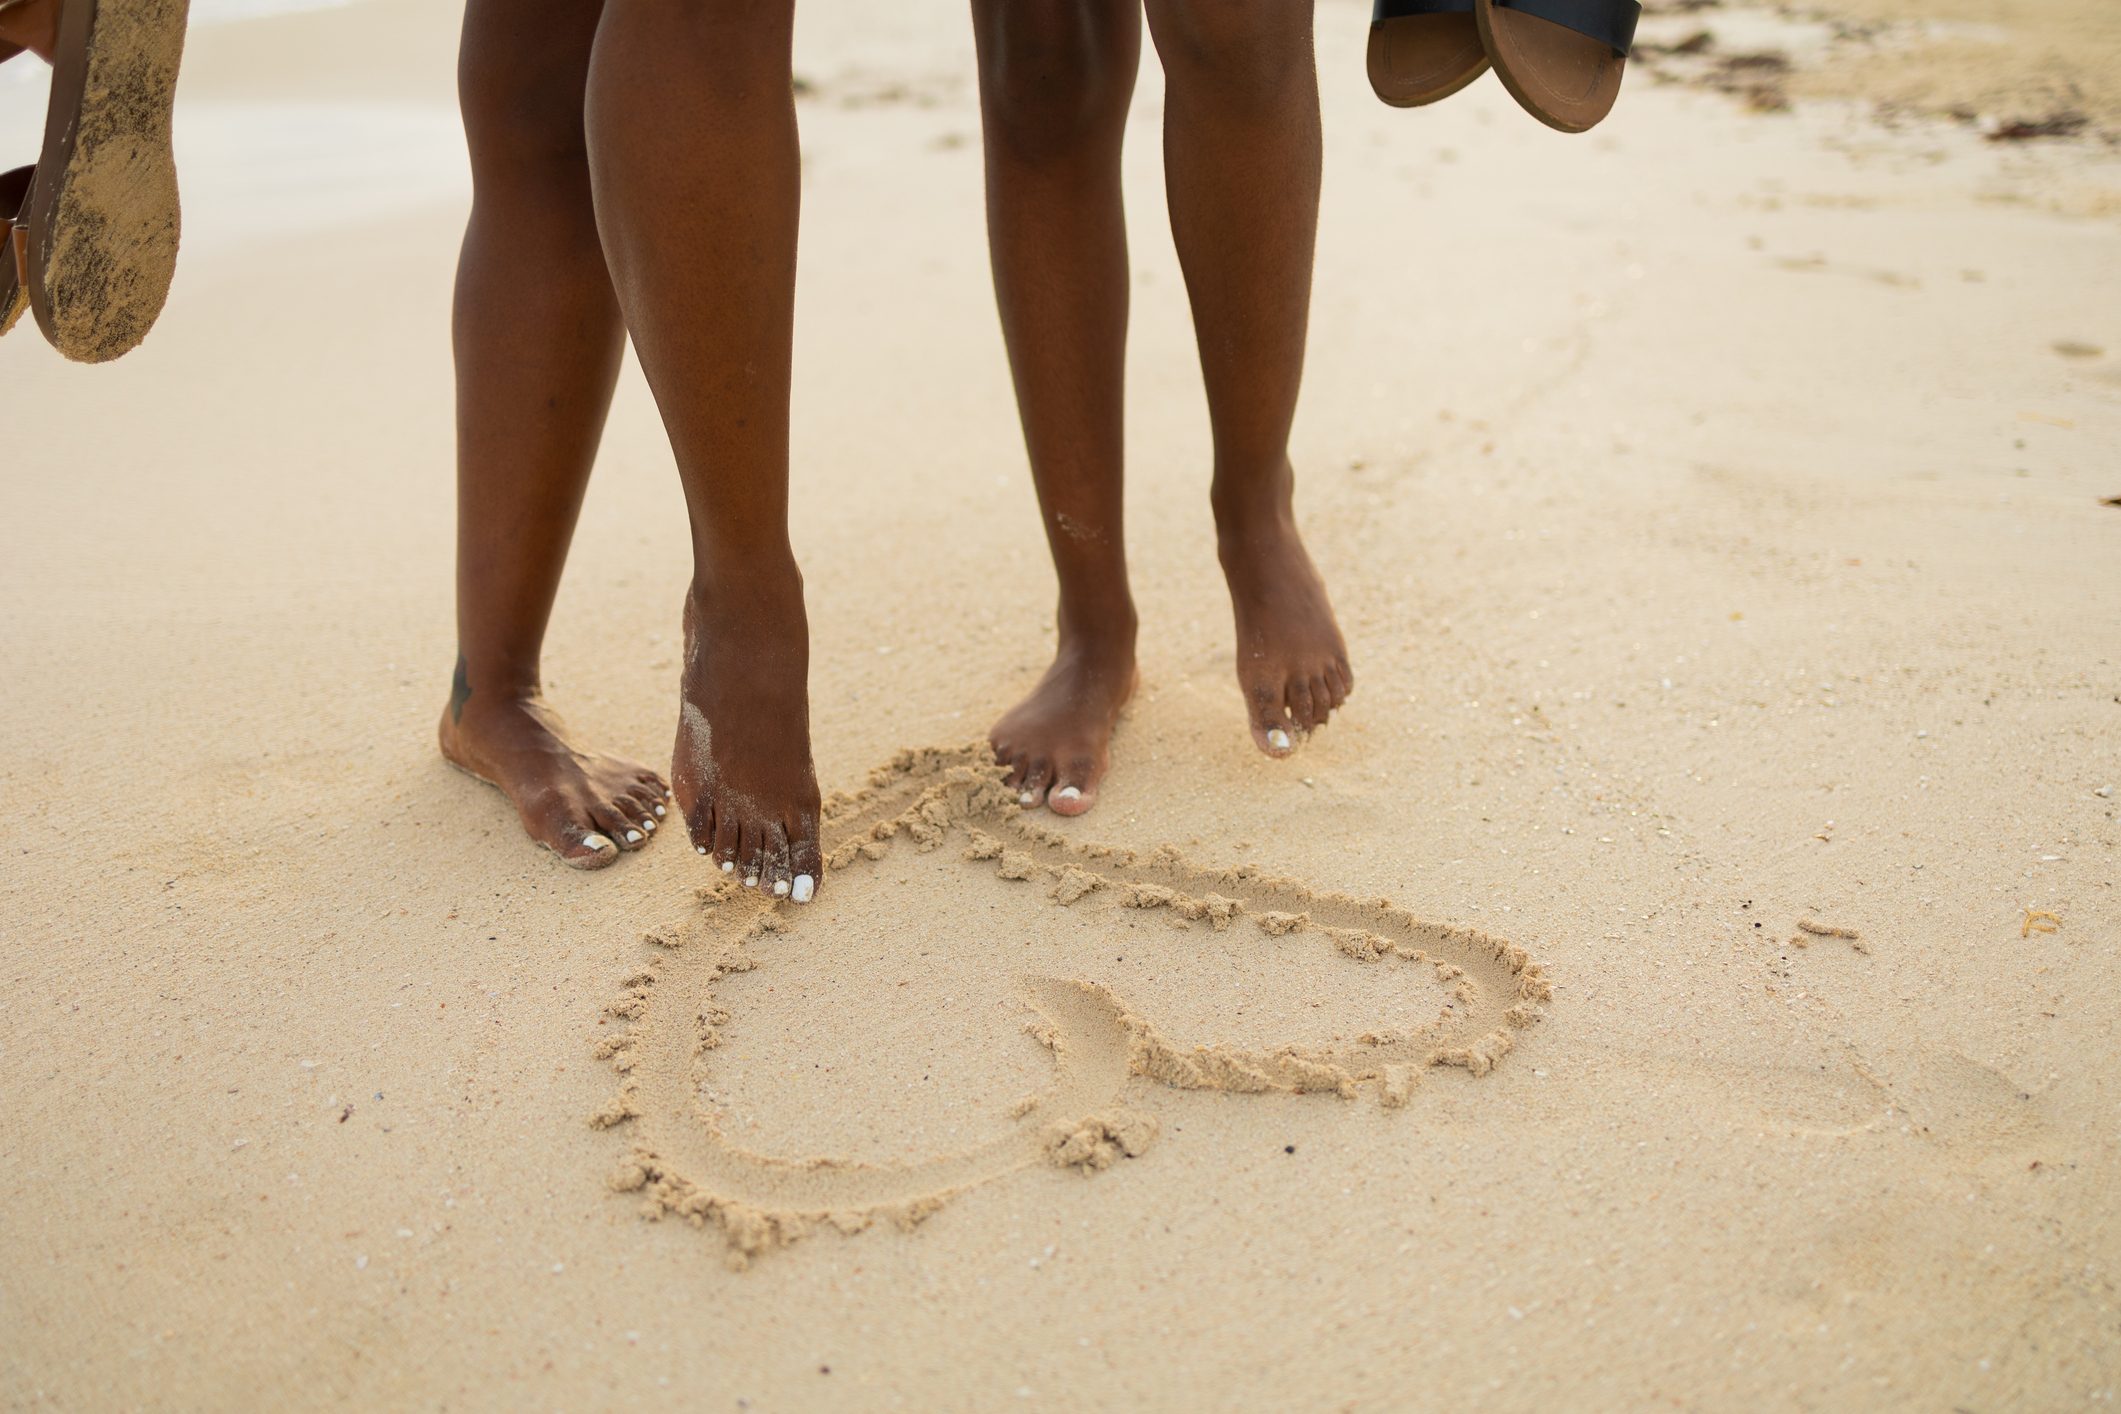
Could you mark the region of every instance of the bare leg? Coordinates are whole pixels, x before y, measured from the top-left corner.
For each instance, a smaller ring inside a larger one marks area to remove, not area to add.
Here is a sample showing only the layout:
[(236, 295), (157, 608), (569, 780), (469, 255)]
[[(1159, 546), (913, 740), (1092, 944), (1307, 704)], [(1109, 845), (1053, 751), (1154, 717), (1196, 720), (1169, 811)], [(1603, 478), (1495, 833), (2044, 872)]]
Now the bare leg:
[(1135, 687), (1136, 614), (1127, 580), (1122, 513), (1123, 384), (1129, 274), (1120, 182), (1121, 141), (1140, 55), (1139, 0), (974, 0), (985, 136), (988, 221), (995, 283), (1031, 467), (1059, 585), (1057, 657), (1034, 691), (993, 728), (991, 741), (1023, 803), (1075, 815), (1091, 807), (1108, 764), (1109, 744), (1120, 708)]
[(530, 835), (576, 867), (599, 867), (645, 841), (664, 812), (667, 786), (646, 766), (579, 748), (541, 697), (541, 644), (619, 368), (624, 334), (591, 213), (581, 106), (600, 4), (593, 0), (471, 0), (466, 12), (460, 63), (460, 96), (473, 167), (474, 203), (458, 269), (454, 318), (458, 427), (457, 604), (460, 654), (450, 703), (440, 722), (441, 749), (450, 760), (504, 790)]
[(1236, 622), (1237, 671), (1257, 745), (1271, 755), (1286, 755), (1299, 737), (1324, 724), (1354, 686), (1346, 650), (1321, 580), (1296, 531), (1288, 441), (1301, 380), (1319, 202), (1321, 141), (1310, 0), (1146, 0), (1150, 28), (1167, 75), (1165, 153), (1172, 228), (1190, 294), (1214, 434), (1213, 510)]
[(800, 162), (791, 83), (792, 0), (621, 0), (605, 9), (591, 64), (587, 112), (596, 219), (626, 322), (669, 433), (686, 495), (696, 563), (685, 611), (687, 649), (673, 779), (695, 846), (758, 885), (808, 901), (823, 871), (807, 709), (808, 642), (801, 580), (787, 537), (788, 425)]

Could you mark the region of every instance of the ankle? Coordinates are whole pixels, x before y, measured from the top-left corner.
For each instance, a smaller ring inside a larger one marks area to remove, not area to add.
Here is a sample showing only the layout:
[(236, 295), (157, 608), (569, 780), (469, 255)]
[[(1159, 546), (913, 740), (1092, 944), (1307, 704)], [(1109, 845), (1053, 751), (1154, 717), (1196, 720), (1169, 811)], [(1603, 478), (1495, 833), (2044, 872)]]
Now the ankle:
[(803, 600), (804, 579), (790, 548), (784, 546), (763, 550), (751, 546), (718, 550), (696, 555), (695, 570), (688, 592), (692, 601), (702, 608), (727, 604), (759, 604)]
[(1094, 604), (1061, 604), (1056, 616), (1058, 650), (1061, 655), (1133, 660), (1138, 630), (1138, 616), (1130, 597)]
[(500, 662), (479, 662), (461, 654), (452, 676), (451, 699), (454, 716), (471, 709), (519, 708), (539, 702), (542, 697), (541, 667), (535, 660), (527, 664)]
[(1246, 507), (1234, 510), (1217, 505), (1215, 514), (1218, 558), (1226, 576), (1240, 574), (1275, 560), (1293, 543), (1299, 540), (1293, 508), (1284, 504)]
[(1217, 530), (1219, 546), (1226, 559), (1230, 554), (1261, 543), (1285, 540), (1295, 531), (1293, 468), (1285, 455), (1272, 462), (1240, 468), (1218, 461), (1210, 493), (1211, 507)]

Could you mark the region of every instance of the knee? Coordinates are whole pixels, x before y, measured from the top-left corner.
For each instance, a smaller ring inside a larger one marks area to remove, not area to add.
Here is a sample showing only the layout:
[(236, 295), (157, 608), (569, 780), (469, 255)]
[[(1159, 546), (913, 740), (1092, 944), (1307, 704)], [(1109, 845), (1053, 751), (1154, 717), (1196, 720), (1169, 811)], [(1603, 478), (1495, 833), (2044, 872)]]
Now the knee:
[(760, 66), (787, 68), (792, 30), (794, 0), (614, 0), (652, 14), (663, 23), (666, 40), (681, 49), (688, 61), (703, 60), (718, 67), (737, 68)]
[(458, 91), (461, 114), (475, 174), (510, 169), (532, 169), (547, 165), (581, 165), (586, 159), (583, 108), (585, 62), (559, 66), (474, 54), (468, 48), (459, 62)]
[(607, 0), (598, 42), (598, 82), (639, 86), (668, 96), (675, 102), (712, 108), (740, 107), (790, 98), (794, 0)]
[(1147, 0), (1146, 8), (1159, 55), (1171, 82), (1208, 85), (1233, 98), (1270, 99), (1309, 79), (1313, 72), (1311, 6), (1298, 0)]
[(1130, 11), (1093, 0), (993, 0), (982, 17), (980, 79), (989, 145), (1021, 160), (1041, 161), (1076, 150), (1103, 131), (1117, 131), (1125, 116), (1138, 55)]

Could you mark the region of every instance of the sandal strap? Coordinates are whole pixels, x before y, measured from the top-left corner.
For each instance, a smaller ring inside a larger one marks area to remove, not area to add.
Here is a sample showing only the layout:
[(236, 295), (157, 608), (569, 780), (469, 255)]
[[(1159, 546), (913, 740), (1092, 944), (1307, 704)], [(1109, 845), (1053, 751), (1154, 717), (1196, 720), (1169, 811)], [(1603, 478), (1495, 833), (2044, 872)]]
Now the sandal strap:
[(1607, 44), (1620, 57), (1626, 57), (1630, 52), (1642, 8), (1638, 0), (1492, 0), (1498, 7), (1511, 9), (1561, 26)]
[(17, 291), (29, 288), (29, 228), (27, 222), (29, 199), (35, 168), (31, 166), (0, 173), (0, 260), (12, 265), (13, 287)]
[(0, 225), (11, 224), (26, 214), (30, 192), (34, 180), (35, 166), (31, 165), (0, 173)]
[(1389, 19), (1427, 15), (1460, 13), (1469, 14), (1474, 10), (1474, 0), (1375, 0), (1372, 24), (1381, 23)]

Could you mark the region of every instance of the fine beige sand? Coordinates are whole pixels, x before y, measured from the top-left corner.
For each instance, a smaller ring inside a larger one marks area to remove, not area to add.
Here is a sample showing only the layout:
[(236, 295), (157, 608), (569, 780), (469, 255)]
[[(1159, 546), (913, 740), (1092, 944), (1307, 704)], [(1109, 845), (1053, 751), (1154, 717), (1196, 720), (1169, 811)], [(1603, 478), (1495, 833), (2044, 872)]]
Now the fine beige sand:
[[(0, 1408), (2102, 1409), (2121, 1397), (2121, 926), (2121, 430), (2121, 160), (2103, 140), (1991, 142), (1979, 118), (2047, 113), (2036, 52), (2107, 24), (2106, 0), (2002, 5), (1975, 42), (2030, 65), (2000, 102), (1963, 90), (1904, 28), (1798, 44), (1838, 20), (1912, 22), (1913, 0), (1851, 0), (1831, 17), (1699, 9), (1656, 17), (1662, 43), (1714, 37), (1632, 79), (1611, 122), (1579, 139), (1540, 128), (1489, 78), (1432, 110), (1386, 110), (1363, 82), (1366, 5), (1321, 5), (1329, 171), (1309, 375), (1296, 441), (1306, 527), (1346, 625), (1361, 687), (1341, 718), (1288, 763), (1263, 759), (1245, 732), (1205, 503), (1208, 441), (1184, 301), (1161, 210), (1156, 66), (1147, 63), (1127, 159), (1135, 260), (1130, 504), (1145, 670), (1098, 809), (1078, 822), (1012, 814), (967, 748), (1043, 667), (1052, 599), (987, 281), (969, 33), (958, 0), (805, 4), (798, 35), (806, 164), (793, 498), (814, 628), (814, 720), (835, 868), (807, 911), (731, 894), (670, 839), (590, 876), (528, 846), (501, 797), (443, 766), (431, 742), (452, 659), (449, 287), (467, 187), (451, 99), (454, 6), (375, 1), (195, 30), (180, 117), (186, 253), (166, 319), (141, 351), (105, 369), (63, 366), (26, 324), (0, 345), (0, 800)], [(547, 651), (554, 702), (598, 743), (659, 757), (672, 741), (685, 537), (670, 455), (637, 373), (627, 374)], [(1780, 111), (1708, 62), (1788, 42)], [(40, 89), (19, 63), (0, 71), (0, 141), (29, 150)], [(1852, 46), (1876, 44), (1936, 91), (1871, 86)]]

